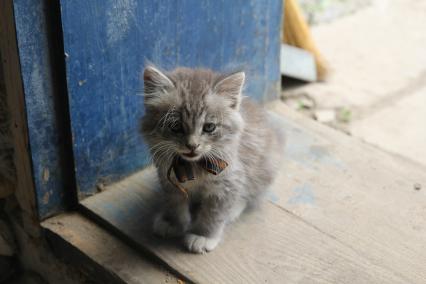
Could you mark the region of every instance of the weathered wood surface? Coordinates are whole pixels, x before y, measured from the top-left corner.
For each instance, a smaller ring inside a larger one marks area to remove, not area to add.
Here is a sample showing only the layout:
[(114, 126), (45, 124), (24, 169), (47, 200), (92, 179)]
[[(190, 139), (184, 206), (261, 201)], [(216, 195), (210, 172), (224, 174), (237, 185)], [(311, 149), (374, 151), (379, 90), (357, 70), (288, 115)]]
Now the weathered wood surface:
[(280, 40), (279, 36), (282, 0), (240, 0), (154, 1), (148, 0), (128, 1), (108, 0), (76, 1), (62, 0), (61, 4), (64, 44), (66, 56), (67, 83), (70, 107), (77, 185), (81, 197), (96, 193), (99, 188), (141, 169), (149, 160), (146, 147), (139, 132), (139, 120), (143, 114), (143, 98), (140, 93), (142, 86), (140, 75), (148, 59), (163, 68), (174, 68), (181, 65), (227, 70), (244, 66), (248, 74), (247, 95), (259, 100), (278, 96), (280, 81), (279, 64)]
[(184, 252), (179, 241), (164, 241), (153, 238), (150, 232), (150, 217), (153, 197), (156, 189), (156, 182), (152, 167), (113, 185), (104, 192), (83, 201), (82, 205), (119, 231), (123, 237), (154, 253), (160, 259), (193, 281), (206, 283), (426, 283), (426, 277), (426, 190), (414, 190), (414, 183), (426, 184), (426, 170), (420, 166), (389, 154), (295, 114), (279, 103), (270, 106), (278, 115), (281, 126), (288, 134), (285, 163), (269, 197), (270, 201), (265, 203), (261, 210), (245, 216), (228, 230), (224, 240), (215, 251), (204, 255), (194, 255)]
[(288, 117), (288, 135), (287, 162), (285, 166), (286, 176), (278, 181), (280, 191), (276, 194), (280, 197), (275, 203), (332, 236), (373, 263), (388, 270), (389, 276), (404, 283), (426, 283), (426, 220), (426, 190), (416, 190), (414, 185), (418, 183), (426, 187), (426, 169), (422, 166), (382, 151), (372, 146), (315, 123), (289, 111), (281, 105), (274, 104), (273, 109), (282, 115)]
[(57, 254), (88, 274), (97, 283), (161, 283), (177, 283), (177, 278), (158, 265), (151, 262), (139, 254), (133, 249), (114, 237), (108, 232), (101, 228), (96, 224), (76, 213), (64, 214), (48, 219), (41, 224), (47, 231), (47, 235)]
[(63, 53), (60, 40), (59, 4), (55, 1), (41, 0), (3, 0), (1, 4), (1, 26), (6, 29), (6, 33), (1, 36), (6, 52), (2, 56), (7, 68), (5, 72), (8, 97), (11, 101), (8, 106), (14, 114), (12, 118), (17, 171), (18, 182), (17, 191), (19, 202), (24, 203), (24, 210), (28, 211), (34, 219), (47, 217), (64, 210), (72, 199), (72, 186), (73, 168), (70, 159), (72, 148), (66, 148), (70, 143), (70, 139), (67, 135), (68, 126), (67, 122), (68, 112), (66, 102), (64, 66)]
[(28, 130), (25, 109), (25, 99), (23, 90), (17, 43), (16, 42), (16, 33), (13, 15), (13, 4), (11, 0), (0, 1), (0, 45), (2, 57), (3, 72), (4, 76), (7, 95), (7, 103), (10, 110), (11, 132), (12, 132), (14, 148), (14, 161), (16, 168), (16, 176), (19, 177), (14, 188), (14, 192), (21, 208), (25, 226), (27, 230), (37, 234), (38, 220), (37, 221), (36, 196), (32, 176), (30, 155), (29, 151)]

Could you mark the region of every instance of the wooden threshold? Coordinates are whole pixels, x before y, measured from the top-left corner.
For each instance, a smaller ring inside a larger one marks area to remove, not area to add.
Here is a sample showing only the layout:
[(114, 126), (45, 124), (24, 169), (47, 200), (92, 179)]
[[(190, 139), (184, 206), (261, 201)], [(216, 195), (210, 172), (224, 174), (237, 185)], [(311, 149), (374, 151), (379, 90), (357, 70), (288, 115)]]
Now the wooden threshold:
[(139, 253), (133, 248), (115, 237), (110, 233), (82, 215), (78, 213), (66, 213), (45, 220), (42, 224), (48, 240), (56, 255), (83, 272), (95, 283), (179, 283), (179, 278), (177, 278), (170, 272), (159, 264), (150, 260), (145, 256)]
[(391, 155), (346, 135), (307, 119), (292, 111), (280, 103), (273, 103), (270, 107), (282, 127), (287, 133), (286, 160), (267, 202), (258, 211), (247, 215), (228, 229), (222, 242), (216, 250), (204, 255), (190, 254), (183, 249), (179, 240), (163, 241), (152, 236), (150, 228), (151, 213), (155, 210), (153, 197), (158, 189), (154, 169), (149, 168), (109, 187), (106, 191), (84, 200), (81, 205), (122, 237), (126, 241), (135, 245), (142, 251), (147, 251), (190, 281), (200, 283), (426, 283), (426, 197), (426, 190), (415, 190), (414, 185), (418, 183), (426, 187), (426, 170), (422, 167), (404, 159)]

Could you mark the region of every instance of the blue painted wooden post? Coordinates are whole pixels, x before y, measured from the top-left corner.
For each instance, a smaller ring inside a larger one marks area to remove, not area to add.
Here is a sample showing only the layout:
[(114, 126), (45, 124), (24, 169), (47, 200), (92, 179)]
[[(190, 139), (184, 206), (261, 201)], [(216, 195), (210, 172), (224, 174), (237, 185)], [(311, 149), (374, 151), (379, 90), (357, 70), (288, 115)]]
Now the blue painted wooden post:
[(59, 5), (49, 0), (13, 0), (17, 41), (25, 101), (28, 130), (28, 135), (31, 157), (36, 199), (39, 216), (42, 219), (59, 212), (72, 205), (75, 198), (75, 186), (73, 181), (74, 175), (72, 167), (69, 131), (68, 112), (66, 103), (67, 99), (66, 88), (64, 90), (65, 80), (60, 28)]
[(172, 68), (178, 65), (207, 67), (220, 70), (243, 66), (248, 74), (246, 94), (259, 101), (277, 96), (280, 78), (279, 63), (280, 30), (281, 26), (282, 0), (236, 0), (232, 1), (220, 0), (197, 0), (175, 1), (129, 0), (125, 1), (109, 0), (76, 1), (62, 0), (61, 5), (65, 51), (67, 55), (66, 66), (77, 182), (81, 197), (95, 193), (97, 185), (111, 182), (137, 170), (147, 164), (148, 160), (147, 150), (138, 131), (139, 119), (143, 114), (143, 98), (137, 95), (141, 88), (140, 75), (145, 62), (149, 60), (164, 68)]

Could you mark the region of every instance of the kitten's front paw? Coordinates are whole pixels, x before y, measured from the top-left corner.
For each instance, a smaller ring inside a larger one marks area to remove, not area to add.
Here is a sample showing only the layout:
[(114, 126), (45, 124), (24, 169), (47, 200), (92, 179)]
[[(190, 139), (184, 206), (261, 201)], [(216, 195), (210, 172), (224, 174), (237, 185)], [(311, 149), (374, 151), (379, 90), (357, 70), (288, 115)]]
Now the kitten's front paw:
[(155, 217), (153, 224), (153, 230), (156, 235), (164, 238), (177, 237), (181, 236), (184, 234), (184, 230), (181, 226), (173, 224), (170, 221), (166, 220), (162, 214), (160, 214)]
[(203, 253), (211, 251), (219, 244), (221, 238), (219, 237), (215, 238), (211, 238), (194, 234), (186, 234), (184, 238), (184, 243), (186, 247), (190, 252), (195, 253)]

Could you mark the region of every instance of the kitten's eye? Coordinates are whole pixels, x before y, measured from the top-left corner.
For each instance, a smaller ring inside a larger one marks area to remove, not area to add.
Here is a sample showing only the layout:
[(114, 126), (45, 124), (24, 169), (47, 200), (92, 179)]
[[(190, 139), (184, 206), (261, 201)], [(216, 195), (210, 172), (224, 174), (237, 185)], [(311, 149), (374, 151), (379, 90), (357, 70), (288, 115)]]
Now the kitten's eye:
[(172, 124), (169, 127), (172, 132), (178, 133), (182, 133), (183, 131), (182, 124), (180, 122), (176, 122)]
[(216, 128), (216, 125), (213, 123), (206, 123), (205, 125), (204, 123), (203, 130), (204, 132), (209, 133), (213, 132)]

